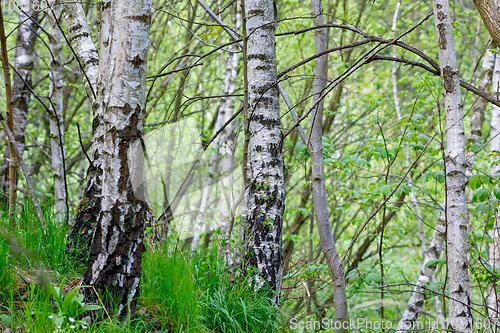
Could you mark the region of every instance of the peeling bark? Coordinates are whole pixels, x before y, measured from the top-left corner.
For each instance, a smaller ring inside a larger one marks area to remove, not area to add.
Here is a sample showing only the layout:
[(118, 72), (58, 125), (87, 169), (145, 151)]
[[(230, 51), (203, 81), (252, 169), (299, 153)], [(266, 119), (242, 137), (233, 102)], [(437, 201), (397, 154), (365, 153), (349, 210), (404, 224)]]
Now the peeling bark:
[[(93, 286), (102, 299), (108, 312), (122, 319), (135, 312), (142, 270), (142, 253), (145, 249), (143, 241), (145, 223), (151, 219), (151, 213), (145, 190), (145, 160), (142, 148), (147, 54), (152, 0), (138, 0), (123, 2), (119, 0), (108, 0), (99, 3), (101, 14), (101, 35), (99, 43), (99, 71), (97, 83), (97, 111), (103, 115), (104, 129), (101, 156), (103, 170), (101, 208), (83, 283)], [(85, 292), (87, 299), (94, 299), (93, 289), (86, 288)], [(118, 308), (114, 314), (114, 305)]]
[(283, 138), (280, 121), (277, 78), (275, 32), (276, 25), (273, 0), (249, 0), (244, 3), (246, 46), (245, 52), (247, 87), (247, 102), (245, 127), (248, 142), (245, 177), (247, 177), (245, 193), (247, 207), (242, 219), (244, 252), (242, 261), (244, 274), (258, 273), (256, 289), (268, 288), (274, 293), (273, 300), (278, 303), (282, 280), (282, 227), (285, 199), (283, 145)]

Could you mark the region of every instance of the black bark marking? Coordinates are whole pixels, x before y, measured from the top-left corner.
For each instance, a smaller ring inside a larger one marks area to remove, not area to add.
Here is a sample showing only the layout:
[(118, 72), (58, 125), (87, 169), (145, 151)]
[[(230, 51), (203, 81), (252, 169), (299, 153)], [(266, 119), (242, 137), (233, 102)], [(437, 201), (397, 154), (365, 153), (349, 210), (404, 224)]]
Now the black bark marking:
[(137, 69), (141, 67), (141, 66), (144, 62), (140, 57), (139, 55), (136, 55), (131, 62), (133, 65), (135, 69)]
[(260, 60), (264, 62), (271, 62), (271, 60), (267, 54), (261, 53), (252, 53), (254, 54), (249, 54), (247, 57), (248, 60), (256, 59)]
[(455, 89), (455, 85), (454, 78), (455, 72), (453, 72), (451, 67), (449, 66), (445, 66), (442, 71), (442, 77), (444, 89), (445, 89), (447, 93), (452, 93)]
[(249, 10), (248, 12), (248, 16), (263, 16), (265, 15), (265, 11), (261, 9), (252, 9), (254, 10)]
[(437, 14), (438, 19), (441, 21), (443, 21), (447, 16), (441, 11), (440, 10)]
[(151, 15), (147, 14), (142, 14), (144, 15), (139, 15), (129, 16), (127, 17), (133, 20), (141, 22), (145, 24), (150, 25), (151, 21)]
[(443, 23), (441, 23), (437, 25), (438, 33), (438, 45), (442, 50), (446, 50), (447, 46), (446, 33), (446, 25)]

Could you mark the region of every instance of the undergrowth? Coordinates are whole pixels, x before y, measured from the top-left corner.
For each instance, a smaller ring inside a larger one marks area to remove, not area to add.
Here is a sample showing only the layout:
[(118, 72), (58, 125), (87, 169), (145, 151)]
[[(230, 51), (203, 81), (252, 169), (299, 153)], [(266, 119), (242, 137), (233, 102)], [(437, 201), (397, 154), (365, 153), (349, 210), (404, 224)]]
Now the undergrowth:
[(160, 249), (148, 249), (143, 255), (143, 275), (141, 283), (141, 293), (136, 315), (125, 322), (119, 322), (115, 319), (92, 323), (88, 315), (90, 308), (83, 304), (81, 296), (71, 291), (84, 273), (86, 267), (77, 264), (65, 256), (67, 227), (59, 225), (57, 217), (48, 206), (42, 209), (48, 226), (42, 226), (30, 204), (26, 203), (17, 216), (15, 231), (10, 231), (6, 217), (0, 218), (0, 332), (9, 327), (15, 332), (141, 332), (286, 332), (280, 311), (263, 292), (255, 292), (249, 279), (231, 281), (226, 272), (225, 264), (218, 255), (217, 245), (213, 244), (207, 249), (194, 253), (179, 248), (176, 241), (171, 239)]

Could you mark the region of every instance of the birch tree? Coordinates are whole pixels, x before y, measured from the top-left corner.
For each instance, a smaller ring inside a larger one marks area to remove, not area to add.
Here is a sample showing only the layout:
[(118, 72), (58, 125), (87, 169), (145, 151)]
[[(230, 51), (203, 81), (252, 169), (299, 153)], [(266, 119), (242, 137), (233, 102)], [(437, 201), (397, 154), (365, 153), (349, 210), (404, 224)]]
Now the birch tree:
[(447, 142), (445, 164), (446, 190), (446, 219), (448, 284), (450, 298), (448, 318), (452, 328), (461, 331), (472, 332), (472, 320), (470, 292), (470, 286), (467, 255), (469, 250), (467, 230), (465, 190), (466, 180), (465, 139), (464, 133), (463, 116), (458, 70), (449, 4), (448, 0), (433, 0), (434, 18), (444, 98)]
[[(131, 159), (131, 145), (135, 142), (141, 142), (143, 135), (147, 54), (152, 5), (151, 0), (137, 0), (125, 2), (117, 0), (108, 0), (100, 3), (101, 17), (101, 35), (99, 41), (99, 70), (97, 82), (97, 112), (102, 115), (105, 130), (102, 137), (102, 183), (101, 208), (83, 283), (93, 286), (104, 302), (108, 312), (116, 314), (120, 319), (135, 312), (142, 269), (141, 263), (144, 246), (143, 239), (145, 222), (150, 219), (150, 209), (141, 180), (144, 175), (144, 158), (140, 153)], [(91, 289), (86, 289), (87, 299), (93, 296)]]
[(67, 221), (67, 197), (64, 158), (65, 160), (64, 140), (63, 97), (62, 49), (61, 40), (61, 33), (58, 21), (59, 21), (61, 14), (59, 5), (56, 1), (53, 6), (48, 9), (47, 13), (50, 19), (49, 36), (49, 48), (51, 56), (49, 73), (50, 81), (50, 130), (51, 148), (52, 166), (54, 174), (54, 191), (55, 209), (59, 214), (59, 221), (61, 224)]
[[(398, 324), (397, 333), (406, 331), (415, 324), (419, 316), (423, 310), (425, 299), (425, 285), (435, 281), (434, 272), (436, 268), (436, 262), (440, 258), (443, 246), (446, 228), (445, 213), (442, 209), (440, 213), (428, 250), (426, 250), (418, 279), (409, 301)], [(471, 134), (470, 139), (474, 142), (480, 142), (482, 137), (482, 129), (485, 117), (485, 109), (488, 102), (483, 98), (479, 97), (472, 110), (471, 127)], [(479, 87), (484, 91), (489, 91), (491, 86), (493, 69), (495, 62), (495, 56), (493, 52), (487, 51), (483, 60), (479, 83)], [(467, 157), (467, 179), (472, 175), (471, 171), (474, 166), (476, 155), (472, 150)], [(441, 307), (439, 297), (435, 295), (436, 307)], [(437, 308), (438, 316), (440, 311)]]
[(246, 91), (245, 110), (245, 127), (247, 139), (247, 163), (244, 174), (246, 181), (245, 197), (247, 206), (243, 218), (243, 240), (244, 248), (242, 264), (244, 272), (249, 273), (254, 269), (258, 272), (257, 287), (269, 288), (274, 293), (273, 300), (278, 303), (282, 280), (282, 225), (284, 209), (284, 181), (283, 138), (280, 121), (277, 80), (275, 30), (276, 26), (273, 0), (244, 0), (244, 51)]
[[(210, 193), (211, 192), (213, 179), (215, 175), (217, 167), (216, 163), (221, 149), (222, 140), (225, 135), (221, 132), (214, 140), (212, 144), (212, 150), (210, 155), (207, 176), (204, 181), (200, 206), (198, 214), (195, 223), (195, 229), (191, 246), (191, 250), (195, 251), (198, 246), (201, 232), (205, 218), (205, 214)], [(230, 53), (227, 58), (226, 67), (226, 71), (224, 80), (223, 95), (230, 95), (234, 94), (235, 86), (235, 82), (239, 57), (237, 53)], [(229, 113), (234, 104), (234, 98), (228, 97), (222, 97), (218, 110), (216, 123), (214, 132), (218, 132), (221, 128), (227, 118), (226, 113)], [(234, 51), (235, 47), (232, 48)]]
[(101, 180), (102, 172), (100, 155), (102, 156), (104, 128), (104, 123), (102, 119), (102, 109), (97, 108), (96, 99), (96, 86), (98, 70), (98, 54), (90, 32), (83, 8), (80, 2), (69, 2), (65, 1), (61, 3), (67, 30), (68, 38), (72, 48), (75, 53), (87, 95), (93, 110), (92, 137), (92, 144), (89, 168), (88, 166), (82, 201), (77, 208), (69, 237), (69, 250), (75, 249), (79, 256), (86, 260), (100, 208), (101, 194)]
[[(25, 136), (27, 121), (28, 111), (31, 98), (32, 80), (32, 71), (34, 64), (34, 50), (37, 36), (36, 32), (38, 31), (37, 22), (38, 15), (31, 4), (29, 0), (21, 0), (18, 5), (21, 10), (19, 12), (19, 26), (17, 30), (16, 49), (14, 62), (12, 90), (13, 98), (14, 135), (17, 145), (22, 153), (25, 147)], [(2, 175), (9, 162), (8, 154), (8, 149), (5, 150), (1, 171)]]

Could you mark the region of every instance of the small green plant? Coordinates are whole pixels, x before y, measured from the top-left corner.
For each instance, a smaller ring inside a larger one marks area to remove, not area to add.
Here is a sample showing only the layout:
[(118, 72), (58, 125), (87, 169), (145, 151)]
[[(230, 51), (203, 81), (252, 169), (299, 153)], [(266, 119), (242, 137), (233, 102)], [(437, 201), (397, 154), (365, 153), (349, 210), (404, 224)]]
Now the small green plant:
[(83, 287), (78, 287), (73, 289), (63, 296), (63, 281), (59, 287), (55, 287), (50, 284), (46, 285), (50, 293), (54, 298), (58, 312), (51, 315), (49, 317), (59, 329), (60, 327), (68, 326), (73, 329), (78, 327), (87, 328), (88, 324), (87, 322), (81, 320), (77, 320), (82, 314), (88, 311), (92, 311), (101, 309), (101, 306), (92, 304), (86, 305), (83, 301), (84, 295), (75, 293)]

